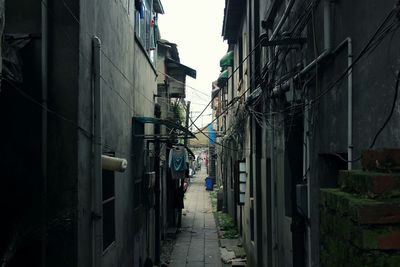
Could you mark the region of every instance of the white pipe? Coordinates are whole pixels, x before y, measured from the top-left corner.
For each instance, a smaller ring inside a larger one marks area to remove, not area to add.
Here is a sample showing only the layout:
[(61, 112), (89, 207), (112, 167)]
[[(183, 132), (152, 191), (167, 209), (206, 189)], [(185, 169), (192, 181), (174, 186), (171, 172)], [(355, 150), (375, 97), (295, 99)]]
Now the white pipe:
[(128, 163), (126, 159), (121, 158), (111, 157), (106, 155), (102, 155), (101, 157), (102, 163), (102, 169), (105, 170), (114, 171), (123, 172), (127, 169)]
[(102, 215), (101, 196), (102, 198), (102, 123), (102, 109), (101, 105), (102, 101), (102, 97), (100, 80), (101, 62), (100, 50), (101, 48), (101, 43), (99, 37), (93, 37), (93, 80), (94, 84), (93, 99), (93, 137), (92, 141), (93, 153), (93, 174), (92, 187), (93, 185), (92, 194), (92, 223), (93, 227), (92, 232), (92, 266), (95, 267), (101, 266), (102, 245), (101, 238), (102, 233), (101, 230), (101, 224), (99, 221)]
[(331, 13), (332, 15), (332, 10), (331, 5), (332, 5), (331, 1), (333, 0), (325, 0), (324, 3), (324, 47), (325, 51), (330, 51), (332, 46), (332, 40), (331, 36), (332, 30), (332, 18)]
[(343, 41), (341, 42), (333, 52), (333, 54), (337, 54), (344, 46), (347, 46), (347, 66), (348, 70), (347, 75), (348, 79), (347, 83), (348, 91), (348, 105), (347, 124), (348, 128), (347, 137), (347, 150), (348, 170), (352, 170), (353, 150), (353, 93), (353, 78), (352, 69), (353, 61), (352, 38), (348, 37)]

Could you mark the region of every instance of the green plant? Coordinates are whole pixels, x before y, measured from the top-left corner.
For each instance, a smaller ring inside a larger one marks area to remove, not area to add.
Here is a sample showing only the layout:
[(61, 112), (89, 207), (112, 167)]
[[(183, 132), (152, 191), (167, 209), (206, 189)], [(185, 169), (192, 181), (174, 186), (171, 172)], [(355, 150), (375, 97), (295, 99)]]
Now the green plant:
[(183, 125), (185, 121), (185, 109), (181, 106), (179, 102), (176, 102), (171, 105), (171, 108), (174, 114), (176, 119), (177, 119), (177, 123), (180, 123), (178, 124)]

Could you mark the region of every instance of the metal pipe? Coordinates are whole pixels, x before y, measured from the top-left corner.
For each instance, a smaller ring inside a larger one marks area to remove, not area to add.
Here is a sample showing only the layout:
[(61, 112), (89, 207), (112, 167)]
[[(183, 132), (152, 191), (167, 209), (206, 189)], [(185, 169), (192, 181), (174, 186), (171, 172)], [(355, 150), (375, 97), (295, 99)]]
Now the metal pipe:
[(315, 59), (300, 71), (298, 75), (295, 76), (295, 79), (305, 74), (312, 69), (319, 63), (325, 59), (329, 54), (329, 51), (326, 51), (326, 50)]
[(352, 40), (349, 36), (343, 41), (341, 42), (333, 52), (333, 54), (337, 54), (341, 49), (347, 46), (347, 66), (348, 70), (347, 75), (348, 79), (347, 83), (348, 91), (348, 110), (347, 119), (348, 123), (347, 144), (348, 145), (347, 150), (348, 170), (352, 170), (353, 150), (353, 75), (352, 73), (353, 57)]
[[(155, 253), (155, 264), (160, 264), (161, 244), (161, 229), (163, 229), (161, 225), (161, 207), (162, 209), (161, 200), (161, 196), (162, 180), (160, 169), (160, 155), (161, 151), (160, 140), (156, 138), (154, 147), (155, 155), (154, 163), (155, 179), (154, 194), (155, 192), (155, 208), (154, 206), (155, 214), (155, 249), (154, 247)], [(156, 118), (161, 118), (161, 107), (156, 103), (154, 114)], [(154, 130), (154, 135), (160, 134), (160, 130), (161, 128), (159, 124), (156, 124)]]
[(330, 51), (332, 46), (332, 9), (331, 4), (332, 6), (332, 0), (325, 0), (324, 3), (324, 47), (325, 51)]
[(42, 119), (41, 136), (41, 162), (42, 184), (41, 204), (42, 206), (42, 225), (41, 234), (42, 238), (41, 247), (41, 266), (44, 267), (46, 266), (47, 244), (47, 181), (48, 177), (47, 168), (47, 143), (48, 121), (47, 112), (48, 90), (48, 21), (47, 0), (42, 0), (41, 5), (41, 37), (42, 35), (41, 44), (41, 71), (42, 93), (42, 97), (41, 101), (42, 107), (41, 121)]
[(348, 88), (348, 133), (348, 170), (352, 170), (353, 150), (353, 95), (353, 76), (352, 72), (353, 58), (352, 44), (352, 40), (349, 36), (345, 41), (347, 41), (347, 48), (348, 55), (347, 59), (348, 67), (348, 84), (347, 82)]
[[(311, 219), (311, 182), (310, 167), (311, 169), (310, 162), (310, 148), (309, 129), (310, 125), (309, 116), (309, 109), (306, 108), (304, 116), (304, 142), (305, 147), (304, 160), (305, 163), (304, 176), (307, 180), (307, 213), (308, 221), (312, 220)], [(307, 252), (307, 256), (308, 266), (312, 266), (312, 241), (311, 226), (307, 226), (307, 243), (308, 247)], [(306, 99), (304, 104), (308, 105), (309, 101)]]
[(274, 39), (281, 29), (283, 27), (284, 23), (288, 17), (293, 6), (295, 2), (295, 0), (290, 0), (290, 1), (287, 5), (285, 9), (284, 13), (281, 18), (273, 32), (269, 40), (271, 41)]
[(102, 251), (101, 232), (101, 224), (99, 220), (102, 216), (102, 207), (101, 203), (102, 189), (102, 115), (102, 109), (101, 105), (102, 101), (102, 97), (100, 80), (101, 64), (101, 55), (100, 57), (101, 42), (99, 38), (95, 36), (92, 40), (93, 48), (93, 126), (93, 130), (92, 149), (93, 153), (92, 157), (93, 159), (92, 202), (92, 266), (96, 267), (100, 265), (100, 260)]

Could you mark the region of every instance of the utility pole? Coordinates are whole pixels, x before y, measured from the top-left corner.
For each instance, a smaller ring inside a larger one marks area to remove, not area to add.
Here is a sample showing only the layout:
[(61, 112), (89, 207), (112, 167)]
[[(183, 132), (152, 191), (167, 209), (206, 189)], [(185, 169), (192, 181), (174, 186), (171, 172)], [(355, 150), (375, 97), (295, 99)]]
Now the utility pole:
[[(186, 110), (186, 119), (185, 126), (187, 130), (189, 126), (190, 106), (190, 101), (187, 101)], [(178, 218), (178, 222), (177, 224), (179, 229), (181, 227), (182, 215), (182, 208), (179, 212)], [(188, 136), (187, 131), (184, 136), (184, 146), (187, 147), (188, 141)], [(183, 191), (184, 185), (184, 179), (181, 179), (181, 183), (180, 186), (182, 189)]]
[[(190, 108), (191, 101), (187, 101), (186, 112), (186, 126), (185, 126), (188, 130), (189, 124)], [(188, 137), (187, 133), (185, 133), (184, 142), (185, 147), (187, 146), (188, 142)]]
[[(160, 162), (160, 153), (161, 151), (160, 146), (160, 142), (159, 138), (155, 138), (155, 160), (154, 162), (155, 180), (156, 178), (154, 190), (155, 196), (155, 263), (158, 264), (160, 263), (161, 247), (161, 223), (160, 219), (161, 215), (161, 185)], [(156, 104), (154, 114), (156, 118), (161, 118), (161, 108), (159, 104)], [(154, 131), (156, 135), (161, 133), (160, 125), (156, 123)]]
[[(193, 117), (193, 113), (194, 112), (190, 111), (190, 116), (191, 120)], [(193, 126), (192, 124), (190, 127), (190, 131), (192, 132)], [(189, 103), (190, 103), (190, 102), (189, 101)]]

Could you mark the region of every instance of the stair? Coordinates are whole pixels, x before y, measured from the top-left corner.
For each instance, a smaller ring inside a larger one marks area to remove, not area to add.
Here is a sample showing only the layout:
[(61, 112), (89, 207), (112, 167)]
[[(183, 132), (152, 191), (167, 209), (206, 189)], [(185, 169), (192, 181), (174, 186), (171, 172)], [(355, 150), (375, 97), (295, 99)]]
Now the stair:
[(320, 200), (320, 220), (321, 266), (366, 266), (387, 266), (391, 267), (399, 266), (400, 260), (400, 149), (379, 149), (375, 150), (368, 150), (363, 153), (362, 166), (364, 170), (340, 171), (338, 179), (339, 188), (329, 189), (321, 189)]

